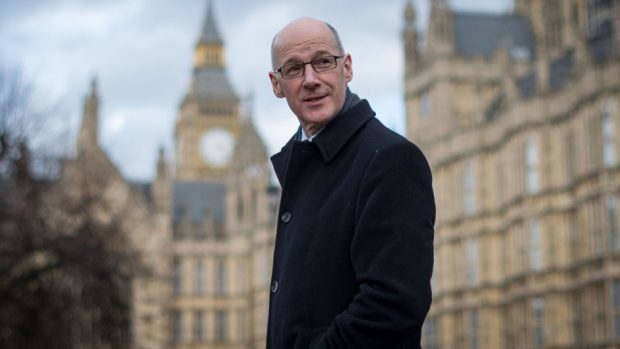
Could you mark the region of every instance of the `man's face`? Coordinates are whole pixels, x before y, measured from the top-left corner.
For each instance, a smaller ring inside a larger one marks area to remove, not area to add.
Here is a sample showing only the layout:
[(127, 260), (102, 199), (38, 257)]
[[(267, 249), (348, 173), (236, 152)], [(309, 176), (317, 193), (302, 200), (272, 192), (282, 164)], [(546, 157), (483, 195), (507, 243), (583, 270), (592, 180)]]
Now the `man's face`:
[[(270, 72), (270, 78), (275, 96), (280, 98), (285, 97), (290, 108), (298, 118), (306, 134), (313, 135), (318, 131), (338, 113), (344, 104), (347, 84), (352, 78), (352, 58), (347, 54), (343, 58), (337, 59), (336, 68), (328, 71), (316, 73), (310, 64), (305, 65), (303, 76), (291, 79), (283, 79), (280, 73)], [(322, 22), (310, 19), (301, 19), (291, 23), (280, 32), (274, 42), (274, 56), (277, 68), (292, 63), (308, 62), (324, 56), (341, 55), (338, 51), (334, 36), (330, 29)]]

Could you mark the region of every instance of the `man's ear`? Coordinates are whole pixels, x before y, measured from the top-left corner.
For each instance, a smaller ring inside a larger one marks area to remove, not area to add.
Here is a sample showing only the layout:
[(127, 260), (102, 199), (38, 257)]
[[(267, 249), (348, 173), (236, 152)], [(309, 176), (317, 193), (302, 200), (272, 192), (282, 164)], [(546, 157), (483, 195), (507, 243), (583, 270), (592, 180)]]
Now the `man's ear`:
[(273, 91), (275, 96), (279, 98), (283, 98), (285, 96), (282, 92), (281, 86), (274, 72), (269, 72), (269, 76), (272, 86)]
[(343, 60), (344, 73), (345, 79), (347, 83), (351, 81), (353, 77), (352, 60), (352, 58), (350, 54), (346, 54)]

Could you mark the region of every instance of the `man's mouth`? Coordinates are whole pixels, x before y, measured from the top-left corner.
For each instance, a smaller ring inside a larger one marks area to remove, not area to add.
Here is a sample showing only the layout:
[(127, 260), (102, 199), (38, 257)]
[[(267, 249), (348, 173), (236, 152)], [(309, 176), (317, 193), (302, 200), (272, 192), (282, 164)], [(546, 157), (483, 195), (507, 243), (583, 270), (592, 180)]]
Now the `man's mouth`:
[(304, 99), (304, 102), (310, 102), (310, 103), (319, 101), (326, 97), (325, 95), (321, 95), (319, 96), (315, 96), (309, 97)]

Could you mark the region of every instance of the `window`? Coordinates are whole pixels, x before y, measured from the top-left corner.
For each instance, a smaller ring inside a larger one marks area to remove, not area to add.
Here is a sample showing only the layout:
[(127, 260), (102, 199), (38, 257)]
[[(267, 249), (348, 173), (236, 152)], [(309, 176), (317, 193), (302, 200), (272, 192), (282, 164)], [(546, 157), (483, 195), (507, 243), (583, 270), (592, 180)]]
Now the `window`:
[(471, 310), (469, 313), (470, 341), (469, 346), (470, 349), (478, 349), (479, 347), (478, 334), (478, 311), (476, 310)]
[(244, 222), (245, 214), (244, 209), (245, 205), (242, 193), (240, 191), (237, 198), (237, 217), (239, 222)]
[[(258, 222), (259, 216), (258, 194), (256, 190), (252, 190), (251, 193), (250, 208), (253, 220)], [(255, 167), (258, 174), (259, 169), (258, 167)]]
[(182, 293), (182, 266), (181, 262), (178, 257), (177, 259), (176, 256), (173, 260), (173, 265), (172, 269), (173, 269), (172, 281), (173, 295), (178, 296)]
[(595, 115), (591, 117), (588, 123), (588, 138), (589, 161), (590, 169), (597, 169), (604, 164), (604, 137), (603, 132), (604, 128), (602, 115)]
[(562, 30), (562, 13), (560, 4), (558, 0), (544, 0), (543, 3), (543, 11), (545, 19), (545, 31), (544, 35), (546, 47), (551, 48), (556, 48), (561, 46), (561, 42), (562, 38), (561, 36)]
[(602, 341), (608, 337), (612, 328), (610, 321), (611, 321), (611, 317), (609, 317), (609, 296), (608, 289), (603, 281), (593, 285), (593, 314), (594, 318), (591, 322), (591, 327), (593, 334), (591, 338), (595, 341)]
[(577, 152), (575, 134), (573, 130), (570, 130), (566, 135), (565, 141), (566, 171), (568, 181), (573, 181), (576, 177), (577, 173), (576, 160)]
[(220, 295), (224, 295), (227, 291), (227, 278), (225, 260), (223, 259), (218, 259), (216, 265), (216, 294)]
[(238, 331), (239, 337), (242, 341), (248, 338), (248, 312), (245, 310), (241, 310), (238, 314)]
[(476, 178), (475, 167), (472, 161), (465, 162), (463, 173), (463, 190), (464, 194), (463, 198), (464, 210), (465, 214), (469, 216), (475, 214), (477, 208), (476, 205)]
[(182, 340), (182, 320), (180, 311), (174, 311), (172, 312), (171, 317), (171, 329), (172, 333), (171, 334), (172, 342), (175, 343), (180, 343)]
[(215, 341), (219, 343), (225, 342), (227, 339), (227, 313), (221, 310), (220, 311), (216, 311), (215, 316)]
[(608, 198), (607, 202), (608, 220), (609, 244), (611, 251), (618, 251), (618, 237), (617, 214), (617, 200), (615, 195), (613, 195)]
[(594, 254), (602, 254), (608, 251), (608, 232), (604, 223), (606, 217), (604, 216), (609, 214), (609, 209), (606, 213), (606, 207), (608, 204), (604, 197), (597, 197), (587, 201), (589, 233), (588, 235), (591, 240), (591, 252)]
[(202, 261), (198, 260), (195, 265), (194, 278), (195, 293), (196, 295), (200, 295), (204, 294), (205, 289), (204, 280), (204, 266)]
[(470, 286), (474, 285), (477, 281), (478, 252), (478, 248), (477, 241), (473, 239), (468, 239), (466, 245), (467, 270), (467, 281)]
[(530, 221), (529, 229), (530, 231), (530, 266), (533, 271), (540, 271), (542, 268), (542, 240), (539, 221), (536, 218)]
[(618, 338), (620, 335), (620, 280), (615, 280), (613, 283), (613, 288), (612, 292), (613, 296), (613, 308), (614, 328), (614, 336)]
[(616, 162), (615, 141), (615, 125), (610, 109), (607, 104), (603, 109), (602, 120), (601, 124), (602, 128), (603, 146), (603, 163), (605, 167), (610, 167), (614, 166)]
[(529, 265), (529, 261), (528, 259), (530, 251), (530, 247), (528, 243), (528, 231), (525, 220), (516, 227), (516, 244), (518, 253), (516, 257), (517, 261), (516, 265), (519, 272), (524, 272), (528, 271)]
[(186, 232), (188, 219), (188, 211), (185, 206), (178, 206), (174, 208), (173, 234), (173, 240), (179, 240), (183, 239)]
[(568, 216), (569, 225), (568, 227), (569, 233), (570, 255), (579, 260), (582, 254), (582, 248), (584, 247), (580, 244), (581, 240), (578, 219), (577, 214), (578, 216), (577, 210), (574, 209), (569, 211)]
[(613, 4), (614, 0), (588, 0), (587, 4), (588, 6), (588, 33), (590, 38), (598, 37), (609, 33), (612, 31), (613, 9)]
[(246, 264), (246, 260), (244, 259), (239, 259), (237, 262), (237, 269), (238, 291), (242, 293), (246, 291), (248, 287), (248, 276)]
[(424, 92), (420, 95), (419, 108), (419, 112), (421, 117), (423, 118), (427, 118), (430, 116), (431, 112), (431, 104), (430, 97), (428, 92)]
[(194, 329), (194, 338), (195, 342), (199, 343), (204, 342), (205, 338), (204, 337), (204, 315), (203, 311), (194, 311), (194, 323), (193, 321)]
[(534, 317), (534, 348), (542, 348), (544, 344), (544, 334), (543, 330), (544, 326), (544, 321), (543, 317), (544, 305), (542, 298), (538, 297), (533, 299), (532, 304), (533, 311)]
[(499, 160), (497, 166), (496, 172), (497, 176), (497, 190), (495, 190), (497, 196), (497, 200), (499, 204), (503, 204), (504, 200), (505, 200), (506, 184), (504, 168), (503, 160)]
[(540, 190), (539, 165), (540, 167), (538, 143), (534, 137), (529, 137), (526, 146), (525, 154), (526, 170), (526, 188), (528, 193), (532, 194), (536, 193)]

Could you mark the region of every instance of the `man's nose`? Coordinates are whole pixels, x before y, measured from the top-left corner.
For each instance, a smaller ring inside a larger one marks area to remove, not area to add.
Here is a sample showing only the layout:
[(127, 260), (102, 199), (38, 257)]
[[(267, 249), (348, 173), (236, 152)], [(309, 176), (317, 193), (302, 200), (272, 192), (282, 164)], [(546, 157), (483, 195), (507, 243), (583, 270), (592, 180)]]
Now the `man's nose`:
[(317, 74), (311, 64), (306, 64), (304, 67), (304, 77), (303, 75), (304, 83), (304, 87), (311, 88), (313, 88), (317, 86), (320, 82), (317, 78)]

